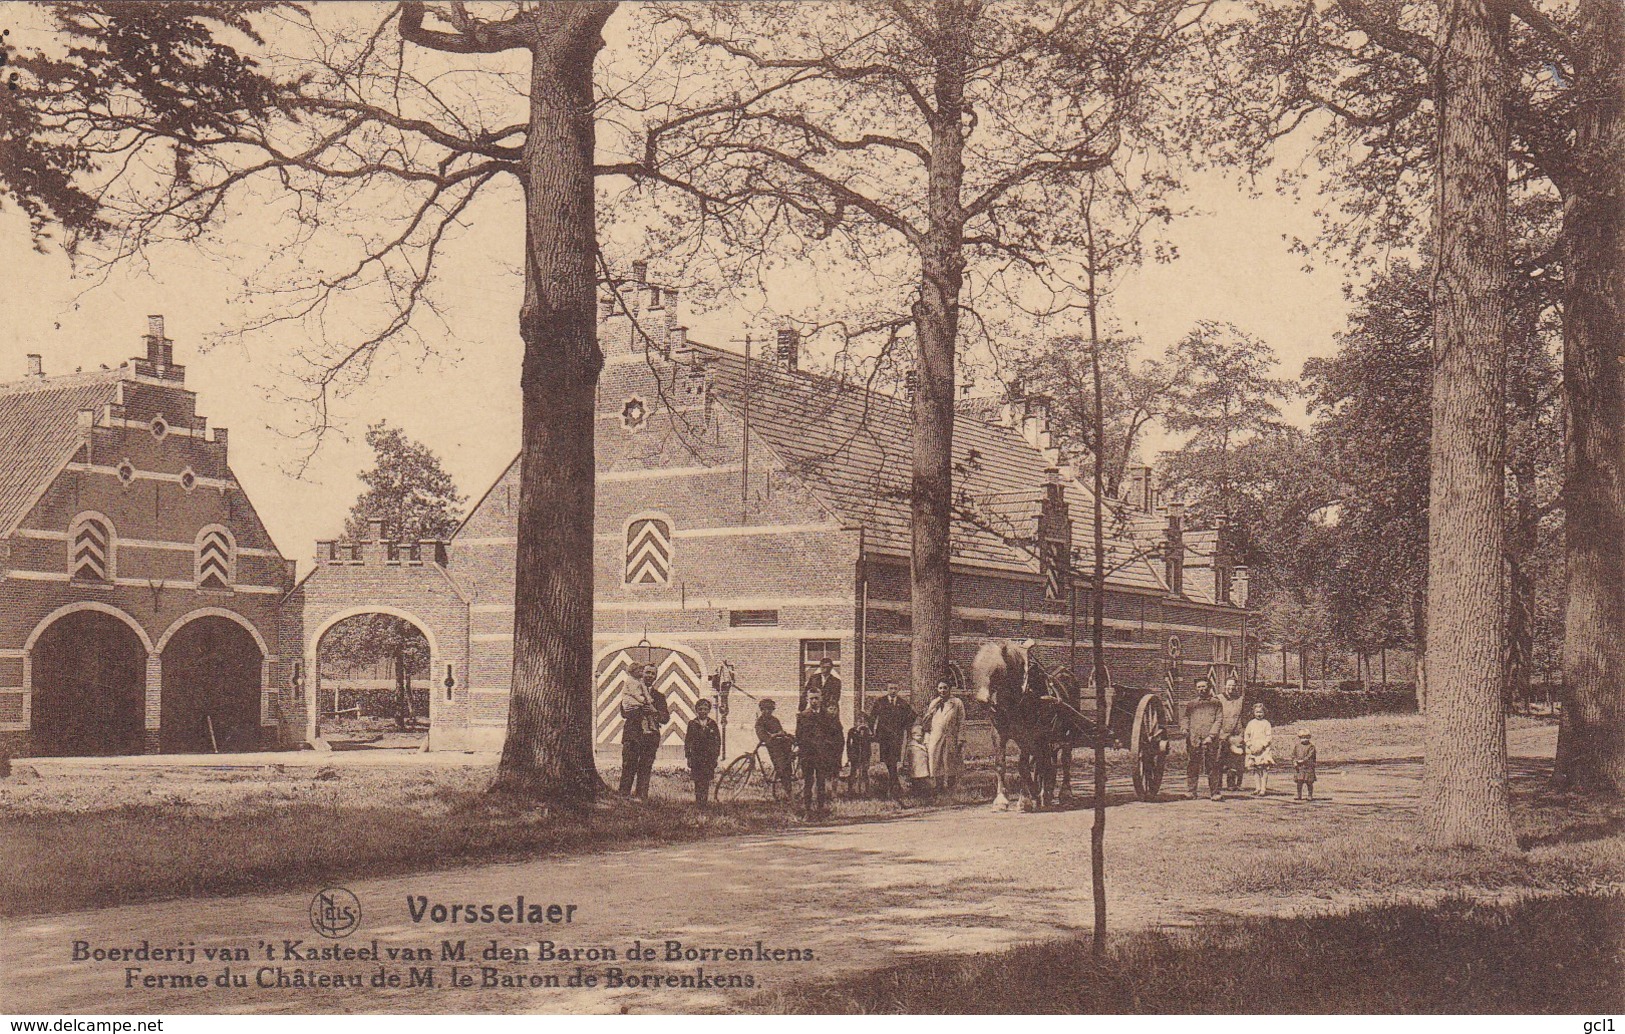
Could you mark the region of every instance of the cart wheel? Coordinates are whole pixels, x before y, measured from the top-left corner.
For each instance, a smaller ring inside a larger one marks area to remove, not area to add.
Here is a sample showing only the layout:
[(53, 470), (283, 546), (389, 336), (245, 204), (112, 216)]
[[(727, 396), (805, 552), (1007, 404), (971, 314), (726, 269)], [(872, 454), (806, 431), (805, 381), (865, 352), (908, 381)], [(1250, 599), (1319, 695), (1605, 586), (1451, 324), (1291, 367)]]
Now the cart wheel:
[(1164, 704), (1156, 694), (1145, 694), (1137, 706), (1132, 728), (1130, 748), (1133, 783), (1136, 795), (1141, 800), (1154, 800), (1158, 794), (1166, 766), (1168, 751), (1168, 723)]
[(742, 754), (729, 764), (718, 779), (714, 793), (717, 801), (732, 801), (737, 799), (744, 793), (757, 769), (757, 761), (754, 753)]

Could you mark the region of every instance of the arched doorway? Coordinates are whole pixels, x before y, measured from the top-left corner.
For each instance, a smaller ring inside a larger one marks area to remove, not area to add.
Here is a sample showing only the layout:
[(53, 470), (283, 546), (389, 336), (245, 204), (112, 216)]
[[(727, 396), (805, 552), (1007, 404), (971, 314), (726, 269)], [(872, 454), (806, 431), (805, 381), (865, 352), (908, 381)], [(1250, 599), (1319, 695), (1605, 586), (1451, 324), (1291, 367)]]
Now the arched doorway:
[(39, 632), (28, 653), (32, 699), (30, 721), (33, 753), (45, 756), (76, 756), (140, 754), (143, 750), (147, 648), (141, 637), (127, 621), (104, 610), (78, 609), (54, 619)]
[(605, 650), (598, 660), (595, 671), (595, 742), (601, 745), (619, 743), (622, 723), (619, 707), (622, 689), (628, 679), (636, 679), (646, 665), (654, 665), (656, 672), (656, 687), (666, 696), (674, 721), (667, 729), (663, 742), (680, 741), (687, 723), (693, 716), (695, 702), (706, 694), (703, 662), (686, 646), (676, 643), (643, 641), (632, 644), (618, 645)]
[(323, 737), (336, 749), (421, 747), (429, 731), (435, 696), (431, 679), (433, 643), (422, 625), (401, 613), (388, 611), (364, 611), (333, 620), (321, 631), (315, 643), (315, 700), (320, 709)]
[(251, 631), (235, 621), (215, 614), (191, 619), (167, 636), (161, 650), (160, 748), (163, 753), (239, 752), (261, 748), (260, 709), (263, 654)]

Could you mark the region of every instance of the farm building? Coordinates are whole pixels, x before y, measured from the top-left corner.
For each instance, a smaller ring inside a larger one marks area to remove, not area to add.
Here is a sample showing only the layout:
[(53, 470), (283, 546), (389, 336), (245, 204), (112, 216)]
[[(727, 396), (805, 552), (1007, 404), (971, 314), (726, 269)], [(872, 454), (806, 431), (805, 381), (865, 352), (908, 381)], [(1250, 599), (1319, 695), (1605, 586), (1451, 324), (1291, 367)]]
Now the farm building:
[[(726, 664), (737, 679), (727, 724), (730, 744), (751, 743), (756, 698), (775, 698), (782, 714), (793, 714), (805, 676), (829, 658), (843, 680), (842, 722), (891, 681), (909, 685), (909, 412), (906, 400), (800, 370), (795, 332), (780, 331), (759, 359), (689, 341), (678, 321), (676, 294), (638, 281), (605, 300), (599, 338), (607, 359), (598, 394), (595, 616), (596, 726), (600, 746), (619, 740), (619, 688), (634, 669), (652, 662), (679, 718), (667, 734), (675, 742), (696, 698), (712, 692), (708, 676)], [(480, 499), (450, 543), (395, 543), (377, 526), (367, 542), (321, 542), (315, 572), (290, 599), (283, 652), (302, 650), (317, 681), (316, 646), (326, 628), (374, 603), (424, 629), (433, 656), (429, 743), (437, 749), (498, 747), (505, 727), (511, 670), (518, 459)], [(1090, 566), (1091, 496), (1049, 440), (1042, 400), (965, 400), (955, 428), (956, 498), (953, 659), (961, 667), (988, 637), (1034, 638), (1052, 664), (1072, 656), (1075, 588), (1079, 664), (1088, 664), (1089, 584), (1068, 581), (1056, 565), (1069, 555), (1079, 570)], [(1173, 640), (1189, 674), (1209, 659), (1239, 659), (1244, 610), (1230, 600), (1246, 574), (1229, 569), (1214, 530), (1185, 530), (1177, 507), (1155, 512), (1147, 470), (1132, 479), (1137, 500), (1112, 500), (1105, 606), (1114, 683), (1140, 689), (1163, 684)]]
[[(495, 749), (504, 735), (511, 675), (518, 460), (487, 490), (450, 541), (398, 542), (376, 521), (364, 539), (319, 542), (313, 571), (297, 584), (228, 467), (225, 430), (207, 430), (155, 316), (145, 356), (112, 371), (27, 379), (0, 387), (0, 570), (0, 747), (16, 754), (237, 750), (322, 742), (322, 715), (352, 672), (322, 670), (320, 647), (330, 629), (361, 614), (393, 615), (422, 631), (428, 652), (430, 749)], [(732, 745), (750, 743), (757, 699), (772, 698), (793, 714), (804, 678), (827, 658), (843, 680), (842, 723), (889, 682), (909, 685), (909, 410), (907, 400), (800, 369), (797, 334), (781, 330), (758, 358), (689, 341), (677, 318), (677, 295), (636, 278), (605, 299), (600, 339), (607, 358), (598, 392), (595, 616), (596, 736), (602, 746), (619, 740), (619, 689), (635, 669), (652, 663), (679, 719), (667, 734), (672, 741), (720, 668), (735, 679), (727, 727)], [(956, 425), (952, 661), (961, 669), (987, 637), (1034, 638), (1048, 663), (1088, 665), (1089, 580), (1066, 574), (1090, 569), (1091, 496), (1050, 441), (1042, 399), (964, 399)], [(1240, 657), (1245, 572), (1230, 569), (1216, 531), (1184, 529), (1178, 507), (1157, 507), (1147, 471), (1136, 472), (1128, 500), (1111, 500), (1105, 606), (1113, 683), (1140, 690), (1160, 686), (1176, 653), (1187, 667)]]
[(271, 644), (277, 640), (282, 600), (292, 586), (294, 566), (280, 555), (228, 465), (228, 434), (200, 417), (159, 315), (149, 318), (145, 355), (112, 369), (46, 377), (39, 356), (31, 354), (26, 378), (0, 385), (0, 747), (14, 754), (104, 754), (256, 749), (277, 744), (281, 709)]

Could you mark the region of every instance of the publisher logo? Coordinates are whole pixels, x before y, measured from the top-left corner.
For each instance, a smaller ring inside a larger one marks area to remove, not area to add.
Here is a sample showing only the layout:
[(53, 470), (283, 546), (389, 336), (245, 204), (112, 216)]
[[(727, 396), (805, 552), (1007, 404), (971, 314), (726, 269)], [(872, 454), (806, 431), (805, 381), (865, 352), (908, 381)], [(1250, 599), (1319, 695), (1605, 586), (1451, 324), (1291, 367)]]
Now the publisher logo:
[(312, 899), (309, 908), (310, 921), (314, 930), (324, 937), (337, 939), (349, 936), (358, 928), (361, 916), (360, 904), (355, 895), (345, 888), (333, 887), (321, 890)]

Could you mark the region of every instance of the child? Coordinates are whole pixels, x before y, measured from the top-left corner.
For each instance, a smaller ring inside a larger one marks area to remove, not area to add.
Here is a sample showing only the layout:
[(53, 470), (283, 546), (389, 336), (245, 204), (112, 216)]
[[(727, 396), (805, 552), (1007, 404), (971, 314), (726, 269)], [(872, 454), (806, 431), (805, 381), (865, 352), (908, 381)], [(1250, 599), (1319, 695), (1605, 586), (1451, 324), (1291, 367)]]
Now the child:
[(702, 808), (706, 807), (721, 748), (720, 731), (715, 721), (710, 718), (711, 704), (708, 699), (698, 699), (695, 704), (695, 715), (688, 724), (684, 739), (685, 755), (693, 780), (696, 805)]
[(1294, 749), (1293, 758), (1298, 801), (1306, 798), (1313, 802), (1317, 754), (1315, 746), (1311, 743), (1311, 732), (1307, 729), (1300, 729), (1298, 742)]
[(846, 756), (848, 767), (846, 791), (849, 797), (854, 795), (867, 796), (869, 792), (869, 770), (872, 758), (873, 738), (866, 716), (860, 714), (846, 737)]
[(1244, 732), (1246, 754), (1245, 767), (1255, 773), (1256, 784), (1253, 796), (1263, 797), (1268, 795), (1268, 773), (1274, 762), (1270, 747), (1273, 734), (1271, 723), (1266, 720), (1264, 704), (1259, 703), (1253, 709), (1253, 719), (1247, 723)]

